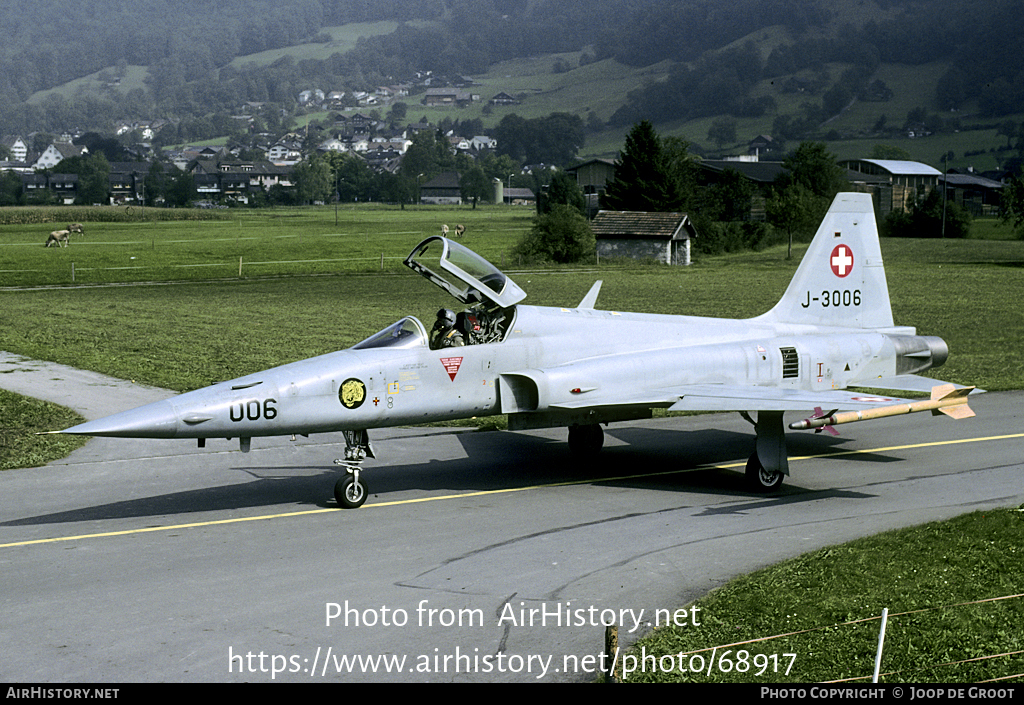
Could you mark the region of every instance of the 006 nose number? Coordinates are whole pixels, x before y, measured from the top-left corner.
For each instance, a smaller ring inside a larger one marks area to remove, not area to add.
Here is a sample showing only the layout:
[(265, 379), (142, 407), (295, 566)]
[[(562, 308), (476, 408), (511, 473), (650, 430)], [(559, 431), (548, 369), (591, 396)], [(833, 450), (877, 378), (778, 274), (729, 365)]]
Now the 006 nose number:
[(276, 399), (267, 399), (262, 401), (256, 400), (231, 404), (229, 408), (229, 417), (232, 422), (240, 422), (246, 420), (253, 421), (257, 421), (261, 419), (270, 420), (276, 419), (277, 414)]

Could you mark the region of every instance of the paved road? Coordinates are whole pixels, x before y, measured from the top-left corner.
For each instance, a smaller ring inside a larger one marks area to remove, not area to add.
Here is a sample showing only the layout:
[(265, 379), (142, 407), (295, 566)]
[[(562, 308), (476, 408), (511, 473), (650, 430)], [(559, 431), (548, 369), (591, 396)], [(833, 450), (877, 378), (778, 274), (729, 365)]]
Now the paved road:
[[(734, 414), (612, 425), (601, 460), (586, 468), (572, 463), (561, 430), (521, 434), (398, 429), (373, 436), (381, 458), (367, 469), (371, 498), (359, 511), (337, 511), (330, 493), (337, 473), (331, 462), (344, 448), (340, 434), (301, 439), (253, 439), (253, 453), (240, 455), (228, 441), (211, 441), (203, 452), (187, 441), (95, 439), (65, 460), (43, 468), (0, 473), (1, 681), (561, 681), (590, 679), (603, 641), (602, 620), (613, 613), (629, 628), (638, 614), (645, 627), (656, 609), (675, 608), (742, 573), (824, 545), (978, 509), (1024, 503), (1021, 410), (1024, 393), (984, 394), (972, 402), (979, 418), (958, 422), (925, 414), (841, 427), (841, 438), (793, 432), (789, 436), (793, 475), (780, 495), (768, 497), (747, 493), (740, 472), (753, 440), (751, 426)], [(5, 355), (0, 361), (0, 386), (65, 403), (91, 418), (155, 399), (167, 393)], [(343, 655), (405, 659), (341, 669)]]

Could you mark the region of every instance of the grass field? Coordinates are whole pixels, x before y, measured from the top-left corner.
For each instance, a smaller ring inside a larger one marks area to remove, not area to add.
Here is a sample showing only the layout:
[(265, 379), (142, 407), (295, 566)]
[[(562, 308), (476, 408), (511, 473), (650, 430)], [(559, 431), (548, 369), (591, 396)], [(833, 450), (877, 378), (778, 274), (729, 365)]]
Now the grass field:
[[(817, 551), (737, 579), (696, 602), (699, 627), (662, 627), (637, 644), (623, 664), (636, 670), (627, 680), (642, 682), (694, 682), (821, 683), (846, 680), (840, 687), (870, 683), (883, 606), (889, 609), (880, 683), (978, 683), (1024, 672), (1024, 639), (1020, 626), (1024, 618), (1024, 598), (967, 604), (1021, 593), (1019, 578), (1024, 572), (1024, 510), (1001, 509), (970, 514), (955, 519), (882, 534)], [(740, 642), (776, 635), (789, 635), (755, 643)], [(641, 656), (652, 656), (643, 673)], [(1000, 658), (979, 658), (1009, 653)]]
[(481, 253), (498, 261), (530, 226), (533, 210), (516, 208), (455, 209), (442, 212), (424, 208), (342, 206), (336, 212), (333, 207), (268, 211), (242, 210), (220, 211), (221, 219), (196, 222), (155, 222), (142, 215), (133, 222), (87, 222), (85, 237), (74, 235), (67, 249), (42, 247), (51, 229), (64, 226), (50, 222), (33, 225), (0, 225), (0, 286), (24, 286), (194, 280), (238, 276), (240, 259), (244, 276), (316, 274), (346, 272), (380, 272), (382, 256), (386, 273), (405, 269), (400, 264), (415, 244), (429, 235), (439, 234), (442, 223), (467, 225), (466, 242), (482, 248)]
[(0, 471), (9, 469), (40, 466), (66, 456), (87, 442), (87, 438), (56, 435), (36, 435), (58, 428), (65, 428), (86, 420), (70, 410), (48, 402), (28, 398), (0, 389)]

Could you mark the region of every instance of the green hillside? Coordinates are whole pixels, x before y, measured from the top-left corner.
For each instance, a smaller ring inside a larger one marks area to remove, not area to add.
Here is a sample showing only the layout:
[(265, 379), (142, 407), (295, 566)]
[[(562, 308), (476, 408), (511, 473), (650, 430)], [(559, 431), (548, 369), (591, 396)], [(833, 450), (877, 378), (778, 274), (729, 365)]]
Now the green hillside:
[[(422, 84), (406, 99), (408, 121), (478, 120), (486, 131), (510, 113), (533, 119), (564, 111), (580, 116), (590, 131), (580, 157), (615, 156), (629, 127), (640, 119), (652, 120), (660, 134), (684, 137), (707, 157), (743, 153), (748, 140), (765, 133), (791, 146), (807, 139), (824, 141), (841, 157), (867, 156), (877, 144), (900, 149), (913, 158), (935, 165), (951, 151), (949, 166), (989, 169), (1019, 155), (1001, 125), (1024, 122), (1024, 75), (1013, 69), (1022, 21), (1009, 0), (995, 0), (981, 9), (966, 0), (866, 0), (846, 5), (790, 0), (697, 0), (684, 4), (655, 0), (596, 0), (584, 7), (538, 2), (446, 3), (444, 13), (427, 0), (397, 0), (386, 6), (303, 0), (300, 14), (288, 15), (268, 0), (233, 0), (217, 9), (218, 33), (206, 33), (187, 8), (175, 7), (148, 28), (125, 21), (112, 28), (103, 18), (113, 5), (107, 0), (88, 0), (70, 9), (48, 0), (0, 23), (13, 39), (0, 55), (7, 72), (0, 93), (9, 107), (0, 118), (3, 134), (57, 133), (75, 128), (108, 132), (117, 120), (164, 120), (189, 126), (170, 143), (216, 139), (215, 127), (249, 101), (275, 103), (301, 125), (329, 114), (297, 110), (296, 97), (305, 89), (354, 91), (416, 80), (413, 74), (429, 71), (438, 78), (470, 75), (480, 100), (464, 107), (424, 107)], [(78, 21), (82, 59), (72, 64), (45, 57), (47, 34), (25, 30), (56, 18), (69, 26)], [(735, 126), (735, 140), (713, 141), (708, 129), (723, 122)], [(517, 97), (518, 105), (498, 107), (487, 101), (501, 91)], [(157, 44), (151, 39), (162, 27), (176, 24), (183, 31)], [(50, 85), (46, 83), (91, 66), (89, 74)], [(44, 85), (19, 103), (16, 97), (32, 85)], [(361, 109), (385, 115), (390, 105)]]
[(269, 65), (285, 57), (289, 57), (297, 61), (312, 59), (321, 60), (337, 53), (344, 53), (355, 49), (358, 40), (365, 37), (381, 36), (393, 33), (398, 27), (398, 21), (382, 21), (370, 23), (353, 23), (341, 26), (325, 27), (321, 30), (320, 34), (329, 36), (330, 40), (325, 42), (311, 42), (239, 56), (230, 62), (229, 66), (239, 69), (248, 65), (263, 66)]

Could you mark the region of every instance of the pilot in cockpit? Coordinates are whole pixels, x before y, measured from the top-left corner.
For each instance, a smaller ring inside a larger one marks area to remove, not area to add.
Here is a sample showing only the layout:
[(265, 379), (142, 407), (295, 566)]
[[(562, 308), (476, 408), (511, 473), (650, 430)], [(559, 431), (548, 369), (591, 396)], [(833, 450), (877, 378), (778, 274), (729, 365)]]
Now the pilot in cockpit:
[(466, 342), (462, 333), (456, 326), (456, 316), (453, 311), (443, 308), (438, 311), (435, 323), (431, 330), (430, 339), (430, 349), (435, 350), (450, 347), (464, 346)]

